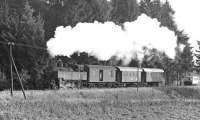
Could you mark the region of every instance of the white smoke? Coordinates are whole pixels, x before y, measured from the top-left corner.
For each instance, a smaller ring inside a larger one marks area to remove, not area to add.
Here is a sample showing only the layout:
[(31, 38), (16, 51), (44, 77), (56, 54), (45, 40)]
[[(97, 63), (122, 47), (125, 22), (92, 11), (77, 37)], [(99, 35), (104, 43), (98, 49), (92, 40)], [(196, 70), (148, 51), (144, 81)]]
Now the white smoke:
[(123, 31), (120, 26), (115, 25), (113, 22), (99, 23), (100, 22), (88, 23), (81, 23), (77, 24), (75, 28), (61, 26), (56, 29), (54, 38), (50, 39), (47, 44), (49, 49), (54, 56), (60, 54), (69, 56), (71, 54), (76, 51), (83, 51), (91, 53), (97, 55), (101, 59), (106, 60), (110, 58), (111, 56), (116, 55), (119, 57), (126, 58), (130, 59), (133, 55), (136, 52), (140, 54), (143, 46), (152, 47), (159, 49), (158, 50), (166, 52), (169, 57), (174, 58), (175, 54), (176, 41), (176, 37), (173, 31), (171, 31), (165, 27), (159, 27), (160, 23), (156, 19), (152, 19), (147, 16), (143, 14), (134, 22), (127, 22), (124, 24), (125, 30)]

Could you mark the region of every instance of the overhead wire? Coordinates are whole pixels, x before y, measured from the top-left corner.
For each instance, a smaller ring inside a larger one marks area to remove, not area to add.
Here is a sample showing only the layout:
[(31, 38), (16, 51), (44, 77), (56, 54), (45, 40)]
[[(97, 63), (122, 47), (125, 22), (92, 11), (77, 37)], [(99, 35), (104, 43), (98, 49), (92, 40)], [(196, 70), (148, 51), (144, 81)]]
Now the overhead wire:
[(6, 42), (0, 41), (0, 44), (8, 45), (8, 43)]
[[(10, 46), (10, 45), (14, 47), (16, 46), (17, 47), (25, 47), (35, 49), (44, 51), (48, 51), (48, 49), (43, 47), (33, 46), (25, 44), (12, 42), (8, 42), (0, 41), (0, 44), (6, 45)], [(45, 57), (45, 53), (43, 51), (42, 53), (42, 59), (46, 58)]]
[(25, 44), (17, 43), (13, 43), (17, 46), (26, 47), (30, 48), (43, 50), (47, 50), (47, 48), (35, 46), (33, 46)]
[(25, 44), (12, 42), (6, 42), (0, 41), (0, 44), (8, 45), (11, 44), (14, 46), (25, 47), (36, 49), (45, 50), (46, 52), (47, 48), (35, 46)]

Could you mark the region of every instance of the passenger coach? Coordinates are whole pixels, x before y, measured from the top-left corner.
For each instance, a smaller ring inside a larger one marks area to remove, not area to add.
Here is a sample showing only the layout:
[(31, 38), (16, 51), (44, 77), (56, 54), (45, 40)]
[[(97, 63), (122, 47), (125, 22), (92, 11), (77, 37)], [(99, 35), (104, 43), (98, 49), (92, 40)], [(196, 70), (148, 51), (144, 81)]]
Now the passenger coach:
[(163, 72), (164, 74), (164, 70), (160, 69), (152, 68), (143, 68), (143, 70), (141, 74), (142, 77), (141, 78), (142, 83), (144, 83), (148, 85), (149, 86), (161, 86), (165, 85), (165, 80)]
[(115, 68), (117, 68), (116, 75), (117, 73), (116, 80), (116, 81), (123, 84), (123, 86), (135, 86), (139, 83), (141, 83), (141, 74), (142, 70), (141, 68), (131, 67), (119, 67), (119, 66)]

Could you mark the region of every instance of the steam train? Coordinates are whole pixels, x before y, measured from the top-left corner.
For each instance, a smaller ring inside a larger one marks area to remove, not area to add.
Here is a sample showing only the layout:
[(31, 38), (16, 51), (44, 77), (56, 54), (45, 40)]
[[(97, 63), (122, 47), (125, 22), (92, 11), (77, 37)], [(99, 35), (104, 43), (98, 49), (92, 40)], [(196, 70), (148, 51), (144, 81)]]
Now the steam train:
[(151, 86), (163, 86), (165, 83), (164, 74), (163, 76), (164, 71), (162, 69), (148, 68), (125, 67), (116, 66), (112, 66), (92, 65), (84, 65), (84, 70), (80, 72), (70, 71), (65, 68), (59, 68), (56, 70), (56, 74), (57, 84), (58, 88), (69, 87), (79, 87), (77, 88), (84, 87), (122, 87)]

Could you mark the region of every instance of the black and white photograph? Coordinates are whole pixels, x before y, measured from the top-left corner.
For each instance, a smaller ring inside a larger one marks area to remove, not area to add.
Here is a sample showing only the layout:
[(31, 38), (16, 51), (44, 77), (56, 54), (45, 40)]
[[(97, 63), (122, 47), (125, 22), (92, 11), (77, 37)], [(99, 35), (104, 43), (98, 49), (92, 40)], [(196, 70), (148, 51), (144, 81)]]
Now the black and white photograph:
[(0, 120), (200, 120), (200, 13), (200, 1), (196, 0), (87, 0), (0, 0)]

